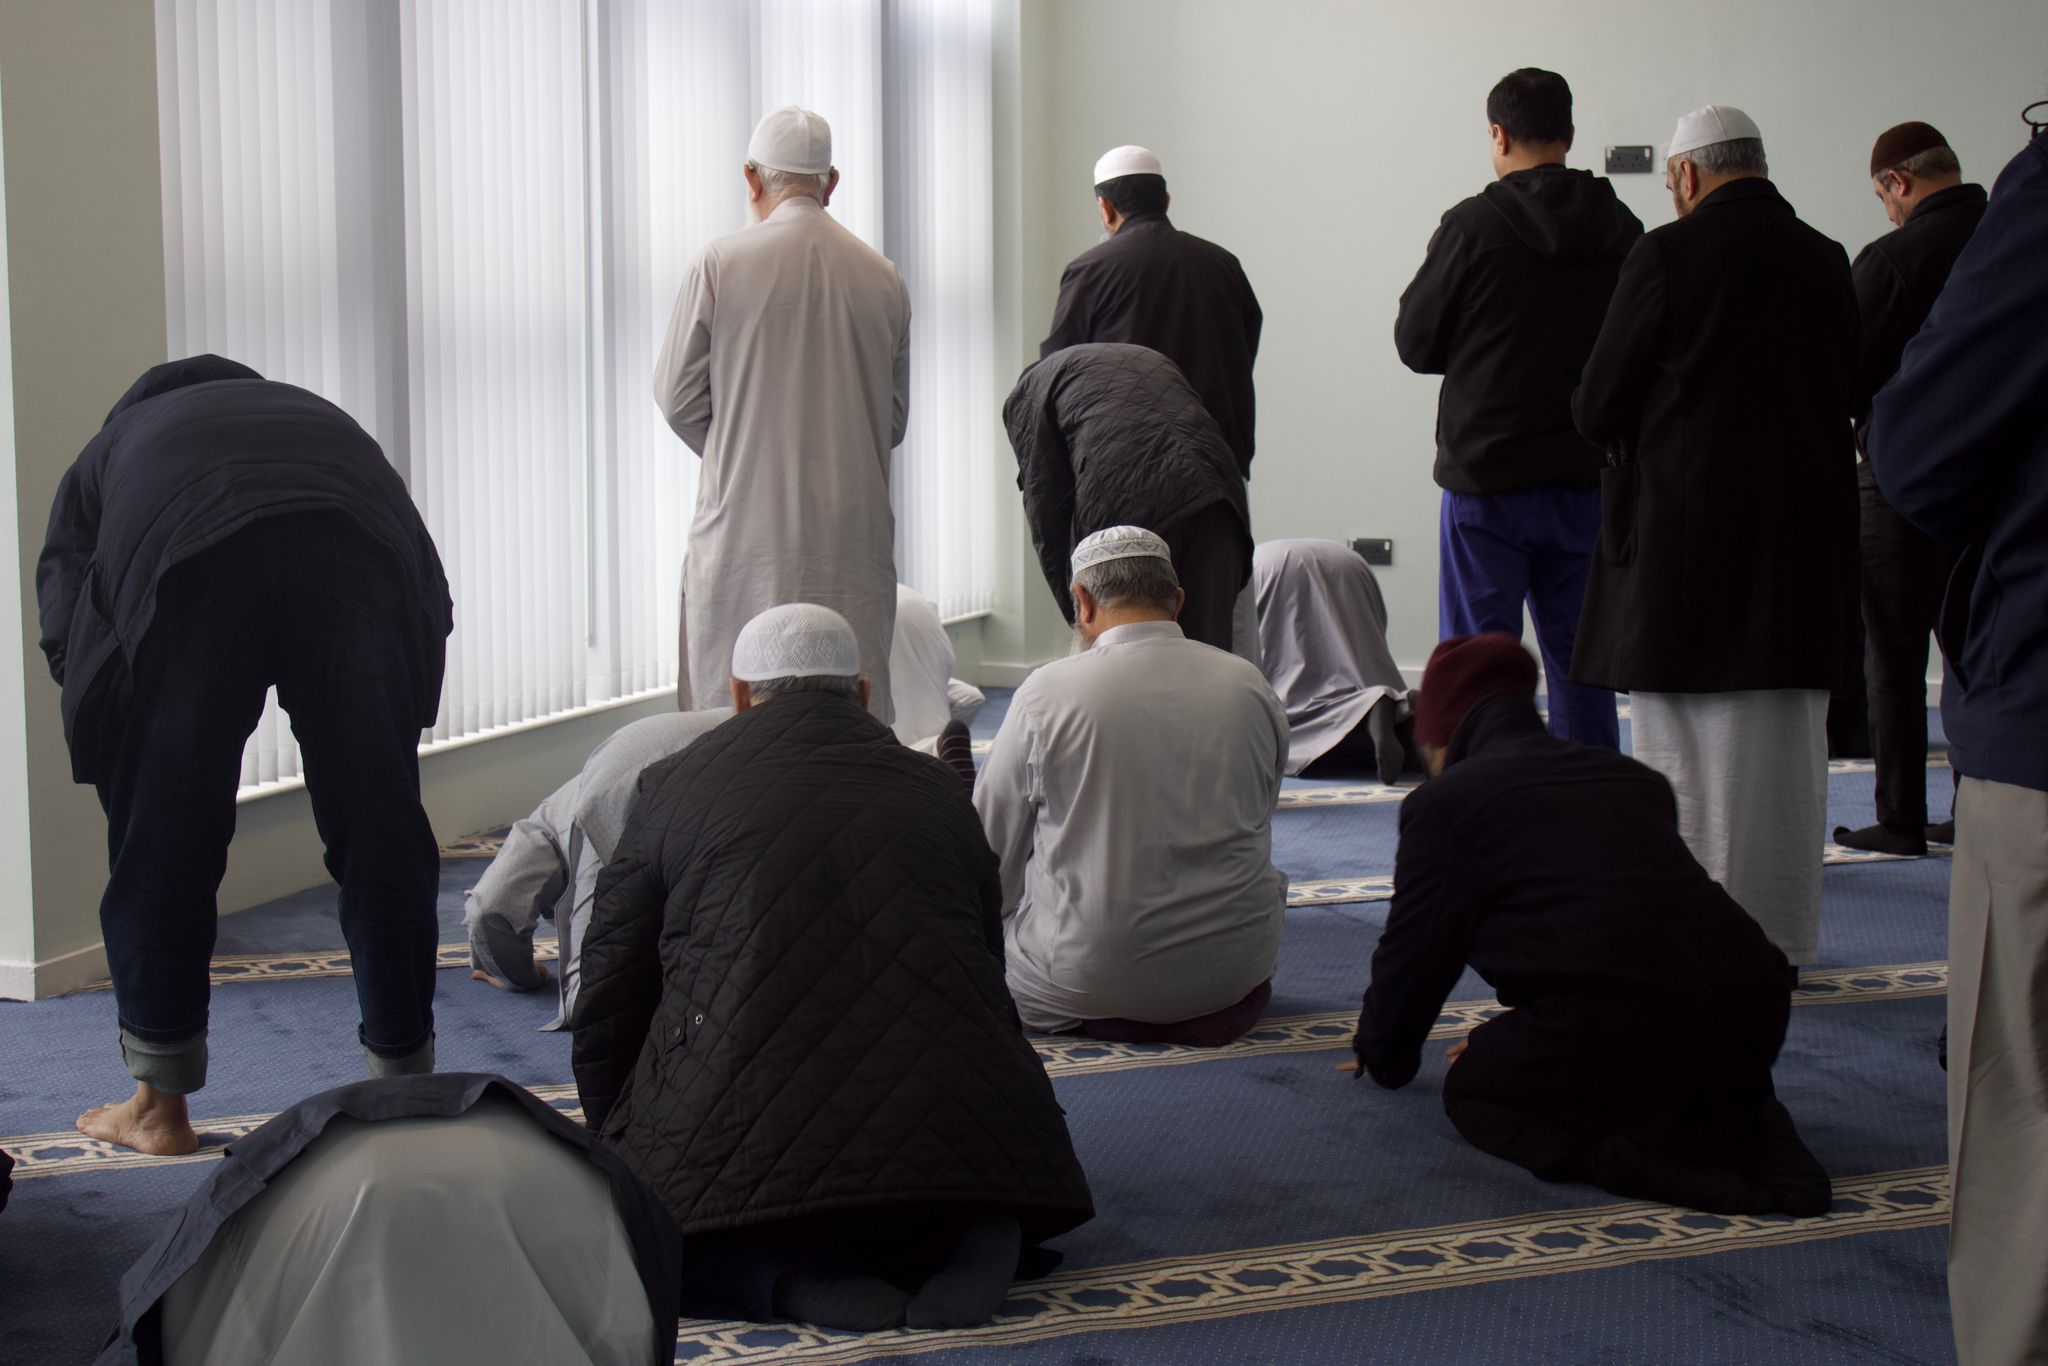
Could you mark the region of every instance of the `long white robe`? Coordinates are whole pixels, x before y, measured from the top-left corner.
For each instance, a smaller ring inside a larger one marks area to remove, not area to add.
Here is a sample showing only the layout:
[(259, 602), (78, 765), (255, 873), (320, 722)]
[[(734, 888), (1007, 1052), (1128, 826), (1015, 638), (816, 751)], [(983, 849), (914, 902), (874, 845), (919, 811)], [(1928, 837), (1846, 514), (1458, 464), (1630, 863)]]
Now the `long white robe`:
[(979, 690), (951, 677), (956, 655), (935, 604), (907, 585), (899, 585), (890, 664), (891, 688), (896, 708), (894, 730), (902, 744), (926, 748), (951, 720), (970, 721), (986, 700)]
[(683, 442), (703, 457), (683, 581), (681, 704), (685, 710), (721, 705), (728, 695), (732, 647), (739, 630), (760, 611), (795, 600), (825, 605), (847, 617), (859, 638), (874, 716), (893, 721), (888, 666), (895, 603), (894, 524), (889, 491), (890, 452), (903, 438), (908, 410), (909, 294), (894, 266), (838, 223), (812, 198), (784, 200), (763, 222), (708, 245), (688, 272), (654, 376), (655, 401)]
[(1382, 698), (1406, 699), (1408, 689), (1386, 643), (1387, 610), (1376, 578), (1361, 556), (1347, 546), (1328, 540), (1290, 539), (1262, 543), (1255, 547), (1252, 586), (1256, 594), (1263, 670), (1285, 707), (1291, 735), (1287, 773), (1296, 775), (1350, 734)]

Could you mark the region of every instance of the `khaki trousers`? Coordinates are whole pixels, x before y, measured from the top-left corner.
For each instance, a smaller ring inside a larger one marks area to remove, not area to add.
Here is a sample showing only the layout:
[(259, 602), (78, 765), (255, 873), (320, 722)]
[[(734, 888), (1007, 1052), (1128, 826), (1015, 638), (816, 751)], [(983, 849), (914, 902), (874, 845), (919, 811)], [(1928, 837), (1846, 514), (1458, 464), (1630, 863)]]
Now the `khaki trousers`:
[(1949, 1259), (1950, 1297), (1959, 1357), (1964, 1366), (1997, 1366), (2048, 1361), (2048, 792), (1964, 776), (1956, 798), (1957, 839), (1951, 885), (1948, 1098), (1949, 1143), (1953, 1205)]

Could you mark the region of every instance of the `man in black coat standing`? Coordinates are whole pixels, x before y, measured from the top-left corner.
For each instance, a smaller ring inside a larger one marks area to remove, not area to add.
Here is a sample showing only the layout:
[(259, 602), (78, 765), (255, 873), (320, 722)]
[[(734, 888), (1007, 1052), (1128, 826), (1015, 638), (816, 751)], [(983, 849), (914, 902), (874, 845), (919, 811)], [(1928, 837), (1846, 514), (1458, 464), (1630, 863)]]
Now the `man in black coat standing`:
[[(1896, 854), (1925, 854), (1930, 837), (1949, 843), (1954, 835), (1953, 819), (1934, 827), (1928, 823), (1926, 693), (1928, 647), (1956, 554), (1906, 521), (1886, 502), (1867, 458), (1858, 465), (1865, 680), (1876, 789), (1877, 824), (1860, 829), (1837, 828), (1834, 840), (1849, 847)], [(1854, 389), (1859, 450), (1868, 446), (1873, 397), (1895, 373), (1907, 344), (1919, 330), (1986, 209), (1987, 195), (1980, 185), (1963, 183), (1959, 160), (1938, 130), (1916, 121), (1889, 129), (1877, 140), (1870, 162), (1874, 191), (1896, 230), (1868, 244), (1851, 267), (1863, 329)]]
[(1563, 165), (1574, 136), (1571, 90), (1560, 74), (1528, 67), (1501, 78), (1486, 98), (1496, 182), (1447, 211), (1399, 308), (1394, 339), (1403, 363), (1418, 373), (1442, 375), (1434, 475), (1441, 488), (1439, 603), (1441, 637), (1493, 632), (1521, 636), (1526, 602), (1544, 660), (1551, 731), (1564, 738), (1616, 748), (1619, 726), (1612, 693), (1570, 682), (1572, 652), (1600, 521), (1598, 479), (1605, 455), (1573, 426), (1570, 398), (1601, 325), (1623, 260), (1643, 230), (1606, 179)]
[(1080, 540), (1106, 528), (1127, 525), (1146, 527), (1166, 541), (1186, 599), (1178, 619), (1188, 638), (1230, 651), (1236, 603), (1251, 574), (1253, 549), (1245, 487), (1218, 426), (1174, 363), (1158, 351), (1130, 344), (1090, 344), (1063, 349), (1026, 370), (1005, 404), (1003, 416), (1019, 467), (1018, 483), (1044, 575), (1069, 624), (1074, 622), (1069, 559)]
[(1087, 1220), (1093, 1204), (1048, 1078), (1024, 1035), (1004, 980), (1001, 877), (967, 790), (945, 762), (907, 750), (868, 711), (853, 627), (826, 607), (789, 603), (754, 618), (734, 643), (734, 719), (642, 774), (636, 803), (597, 887), (574, 1016), (574, 1071), (590, 1125), (659, 1196), (685, 1235), (685, 1313), (701, 1317), (788, 1318), (847, 1329), (970, 1326), (992, 1317), (1036, 1243)]
[(1687, 845), (1795, 964), (1812, 963), (1818, 951), (1820, 877), (1825, 831), (1827, 701), (1854, 652), (1856, 499), (1850, 417), (1859, 318), (1843, 248), (1799, 220), (1769, 180), (1758, 127), (1741, 110), (1711, 105), (1679, 120), (1666, 170), (1678, 221), (1648, 232), (1630, 253), (1572, 406), (1579, 431), (1610, 453), (1602, 479), (1602, 528), (1573, 660), (1576, 681), (1631, 692), (1634, 754), (1671, 780)]
[(432, 1071), (438, 846), (419, 798), (418, 737), (437, 712), (452, 607), (438, 554), (404, 484), (375, 443), (344, 411), (308, 392), (210, 354), (154, 367), (132, 386), (59, 484), (37, 573), (43, 651), (58, 682), (75, 780), (95, 785), (109, 821), (110, 874), (100, 913), (133, 1098), (86, 1113), (77, 1124), (88, 1136), (165, 1156), (197, 1147), (184, 1098), (206, 1082), (209, 967), (244, 746), (274, 685), (303, 751), (308, 791), (339, 897), (362, 1017), (358, 1034), (373, 1076)]
[(1434, 778), (1402, 803), (1393, 906), (1376, 950), (1354, 1045), (1359, 1068), (1390, 1089), (1410, 1083), (1443, 1004), (1468, 964), (1495, 989), (1505, 1010), (1453, 1046), (1442, 1088), (1446, 1114), (1468, 1142), (1550, 1181), (1584, 1180), (1616, 1194), (1726, 1213), (1823, 1214), (1832, 1200), (1827, 1176), (1800, 1141), (1769, 1075), (1788, 1025), (1791, 976), (1784, 957), (1684, 847), (1670, 785), (1635, 759), (1550, 737), (1534, 708), (1535, 663), (1511, 636), (1492, 634), (1444, 641), (1432, 655), (1419, 692), (1414, 732)]
[(1064, 271), (1050, 332), (1041, 346), (1041, 359), (1067, 347), (1089, 342), (1129, 343), (1152, 348), (1173, 360), (1210, 410), (1236, 458), (1240, 476), (1247, 479), (1254, 452), (1255, 402), (1252, 372), (1262, 329), (1262, 311), (1238, 260), (1223, 248), (1176, 228), (1167, 216), (1170, 200), (1159, 158), (1145, 147), (1123, 146), (1104, 154), (1094, 167), (1095, 194), (1106, 240), (1077, 257)]

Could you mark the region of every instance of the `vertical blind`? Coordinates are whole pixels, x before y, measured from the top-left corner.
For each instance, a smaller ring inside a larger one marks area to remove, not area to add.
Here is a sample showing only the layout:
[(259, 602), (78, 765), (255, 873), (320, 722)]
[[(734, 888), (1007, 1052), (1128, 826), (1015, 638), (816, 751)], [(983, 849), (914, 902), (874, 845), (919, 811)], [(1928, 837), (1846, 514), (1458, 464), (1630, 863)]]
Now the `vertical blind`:
[[(912, 296), (912, 412), (895, 467), (899, 574), (956, 619), (990, 608), (994, 478), (991, 0), (157, 0), (169, 349), (178, 355), (214, 350), (333, 399), (375, 435), (407, 481), (445, 560), (457, 609), (442, 710), (425, 743), (457, 741), (675, 686), (679, 580), (698, 463), (666, 428), (649, 395), (653, 362), (687, 263), (708, 241), (747, 222), (740, 168), (750, 128), (767, 109), (794, 102), (826, 114), (843, 180), (831, 208), (838, 220), (899, 262)], [(245, 790), (296, 779), (299, 754), (273, 698), (244, 758)]]

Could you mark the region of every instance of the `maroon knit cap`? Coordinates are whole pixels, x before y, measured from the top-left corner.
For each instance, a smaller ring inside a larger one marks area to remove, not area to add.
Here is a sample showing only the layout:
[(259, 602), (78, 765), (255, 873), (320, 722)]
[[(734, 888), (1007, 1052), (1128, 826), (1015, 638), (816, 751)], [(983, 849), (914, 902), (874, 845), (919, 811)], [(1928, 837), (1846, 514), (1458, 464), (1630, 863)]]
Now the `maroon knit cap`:
[(1924, 152), (1949, 146), (1947, 141), (1939, 131), (1925, 122), (1911, 121), (1889, 128), (1876, 140), (1870, 160), (1870, 176), (1874, 179), (1881, 174)]
[(1537, 680), (1537, 666), (1532, 656), (1515, 637), (1500, 632), (1444, 639), (1429, 658), (1415, 703), (1413, 730), (1415, 741), (1445, 749), (1465, 716), (1480, 703), (1502, 693), (1521, 693), (1533, 698)]

